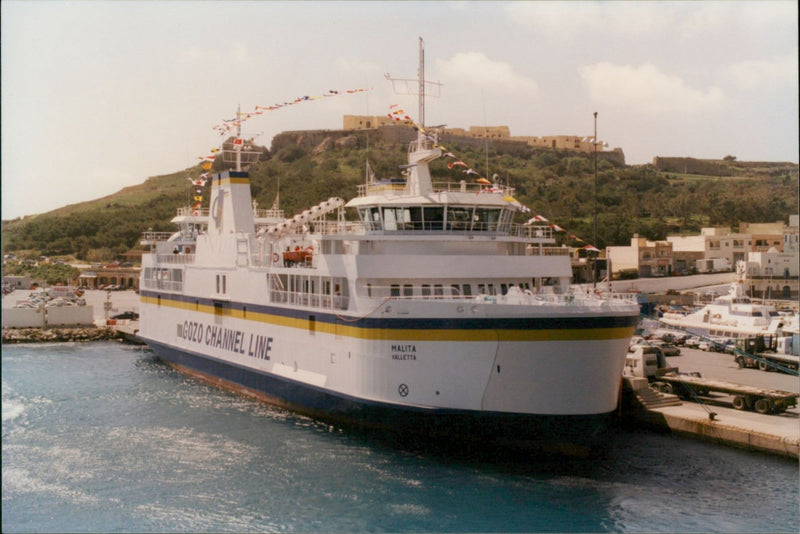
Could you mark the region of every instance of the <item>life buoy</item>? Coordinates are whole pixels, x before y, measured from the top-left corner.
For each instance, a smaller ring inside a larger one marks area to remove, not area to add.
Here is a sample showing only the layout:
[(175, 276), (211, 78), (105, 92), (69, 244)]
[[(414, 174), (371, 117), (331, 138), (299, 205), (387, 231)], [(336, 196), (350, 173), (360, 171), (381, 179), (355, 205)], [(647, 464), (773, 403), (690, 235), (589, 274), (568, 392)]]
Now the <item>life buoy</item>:
[(280, 261), (280, 257), (277, 253), (273, 253), (273, 263), (277, 263)]
[(199, 216), (199, 212), (197, 211), (193, 211), (192, 215), (196, 217), (197, 216)]

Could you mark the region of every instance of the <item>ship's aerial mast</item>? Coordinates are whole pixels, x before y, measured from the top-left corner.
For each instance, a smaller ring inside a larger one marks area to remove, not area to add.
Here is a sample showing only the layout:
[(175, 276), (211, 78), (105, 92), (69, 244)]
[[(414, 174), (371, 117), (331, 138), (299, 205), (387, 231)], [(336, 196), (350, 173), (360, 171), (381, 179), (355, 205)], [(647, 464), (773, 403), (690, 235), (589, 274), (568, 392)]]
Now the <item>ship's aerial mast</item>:
[(420, 126), (425, 127), (425, 84), (424, 61), (424, 40), (419, 36), (419, 60), (418, 77), (419, 83), (418, 94), (420, 95), (419, 102), (419, 120)]
[[(406, 79), (392, 78), (389, 73), (385, 74), (386, 79), (392, 82), (395, 93), (399, 95), (418, 95), (419, 116), (417, 122), (423, 129), (425, 125), (425, 96), (431, 96), (438, 97), (442, 83), (426, 81), (425, 77), (424, 54), (424, 40), (419, 36), (419, 58), (418, 77), (415, 79)], [(425, 135), (420, 130), (417, 135), (421, 137)], [(414, 82), (417, 82), (417, 88), (412, 87)]]
[(236, 171), (241, 173), (241, 152), (242, 148), (241, 137), (241, 106), (240, 103), (237, 107), (237, 124), (236, 137), (234, 141), (234, 148), (236, 152)]
[(225, 148), (228, 143), (223, 143), (222, 157), (225, 163), (235, 163), (235, 172), (241, 172), (243, 164), (247, 165), (256, 162), (261, 154), (252, 150), (252, 140), (248, 141), (248, 146), (251, 150), (245, 150), (245, 144), (242, 135), (242, 118), (248, 114), (241, 112), (241, 105), (237, 105), (235, 138), (233, 140), (233, 149)]

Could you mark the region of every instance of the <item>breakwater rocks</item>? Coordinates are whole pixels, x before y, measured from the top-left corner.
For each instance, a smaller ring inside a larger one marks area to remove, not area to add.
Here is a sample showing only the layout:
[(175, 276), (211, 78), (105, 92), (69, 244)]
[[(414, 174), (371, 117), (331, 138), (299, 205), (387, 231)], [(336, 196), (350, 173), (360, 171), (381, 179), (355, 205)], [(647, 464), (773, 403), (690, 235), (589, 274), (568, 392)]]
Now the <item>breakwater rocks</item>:
[(2, 342), (7, 344), (53, 342), (96, 341), (118, 339), (124, 339), (118, 330), (110, 328), (84, 327), (76, 327), (72, 328), (4, 328), (2, 331)]

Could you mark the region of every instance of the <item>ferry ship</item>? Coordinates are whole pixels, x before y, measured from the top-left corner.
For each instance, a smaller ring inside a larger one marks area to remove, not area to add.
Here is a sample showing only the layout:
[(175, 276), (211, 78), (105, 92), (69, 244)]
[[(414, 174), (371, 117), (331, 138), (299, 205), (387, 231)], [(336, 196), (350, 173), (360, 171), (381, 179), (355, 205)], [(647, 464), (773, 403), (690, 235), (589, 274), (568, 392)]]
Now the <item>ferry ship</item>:
[[(181, 209), (173, 220), (180, 228), (172, 235), (144, 234), (151, 251), (143, 255), (140, 291), (140, 336), (162, 360), (189, 374), (317, 418), (430, 438), (464, 437), (481, 440), (522, 440), (547, 447), (594, 446), (617, 405), (625, 354), (640, 311), (632, 296), (580, 289), (569, 284), (572, 274), (567, 247), (557, 247), (550, 227), (513, 223), (514, 214), (521, 208), (509, 186), (466, 183), (436, 183), (431, 178), (429, 164), (443, 155), (435, 133), (421, 128), (416, 140), (410, 143), (403, 181), (366, 181), (349, 202), (335, 196), (288, 219), (279, 212), (253, 209), (248, 173), (240, 170), (220, 172), (210, 179), (210, 207), (206, 210)], [(344, 215), (348, 208), (356, 213), (352, 221)]]

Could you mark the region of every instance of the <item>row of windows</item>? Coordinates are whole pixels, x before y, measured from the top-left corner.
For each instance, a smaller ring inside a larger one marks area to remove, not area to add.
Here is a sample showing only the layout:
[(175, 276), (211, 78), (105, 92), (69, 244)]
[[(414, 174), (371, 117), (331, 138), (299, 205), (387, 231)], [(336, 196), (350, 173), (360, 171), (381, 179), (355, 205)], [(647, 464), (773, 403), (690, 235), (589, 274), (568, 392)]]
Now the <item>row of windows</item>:
[(349, 291), (346, 278), (342, 277), (319, 276), (304, 274), (272, 274), (269, 280), (270, 294), (272, 302), (293, 304), (330, 309), (347, 309), (349, 301)]
[(173, 291), (181, 291), (183, 287), (182, 281), (183, 275), (182, 269), (161, 268), (153, 268), (149, 267), (144, 270), (143, 282), (146, 289), (159, 289)]
[(420, 207), (383, 207), (359, 208), (359, 215), (367, 231), (456, 231), (505, 232), (509, 230), (513, 212), (499, 208), (467, 207), (459, 206), (444, 206)]
[[(426, 298), (463, 297), (470, 297), (474, 295), (506, 295), (510, 287), (518, 287), (523, 290), (530, 290), (531, 286), (529, 282), (506, 283), (452, 284), (423, 284), (419, 285), (409, 284), (391, 284), (388, 288), (388, 296), (409, 298), (418, 297)], [(368, 297), (378, 297), (385, 296), (386, 286), (374, 286), (368, 282), (366, 288)]]

